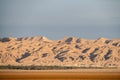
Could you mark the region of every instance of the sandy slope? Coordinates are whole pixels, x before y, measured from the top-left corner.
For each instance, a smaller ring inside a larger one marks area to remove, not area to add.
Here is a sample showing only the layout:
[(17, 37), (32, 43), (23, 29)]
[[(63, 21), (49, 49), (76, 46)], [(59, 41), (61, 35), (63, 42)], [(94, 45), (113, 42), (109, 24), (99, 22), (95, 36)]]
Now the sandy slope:
[(103, 66), (108, 67), (120, 67), (120, 39), (113, 39), (109, 40), (105, 38), (100, 38), (96, 40), (89, 40), (81, 38), (70, 37), (66, 37), (60, 40), (50, 40), (45, 37), (33, 37), (17, 38), (13, 38), (9, 37), (11, 38), (0, 38), (0, 65), (9, 65), (7, 64), (14, 65), (40, 65), (45, 66), (43, 65), (49, 66), (53, 65), (62, 66), (72, 66), (93, 67), (99, 67)]

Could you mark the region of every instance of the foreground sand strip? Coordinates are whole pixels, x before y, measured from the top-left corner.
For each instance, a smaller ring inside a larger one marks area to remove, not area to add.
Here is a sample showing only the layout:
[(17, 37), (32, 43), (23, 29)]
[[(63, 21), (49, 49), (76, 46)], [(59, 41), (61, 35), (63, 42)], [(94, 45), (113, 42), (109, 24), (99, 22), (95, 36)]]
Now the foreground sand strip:
[(38, 79), (45, 79), (43, 80), (52, 79), (50, 80), (55, 79), (59, 79), (64, 80), (68, 79), (66, 80), (82, 79), (112, 79), (119, 80), (120, 78), (120, 72), (76, 72), (72, 71), (74, 72), (66, 71), (61, 71), (57, 70), (59, 71), (0, 71), (0, 80), (9, 80), (18, 79), (16, 80), (21, 79), (26, 79), (24, 80), (29, 79), (33, 80)]

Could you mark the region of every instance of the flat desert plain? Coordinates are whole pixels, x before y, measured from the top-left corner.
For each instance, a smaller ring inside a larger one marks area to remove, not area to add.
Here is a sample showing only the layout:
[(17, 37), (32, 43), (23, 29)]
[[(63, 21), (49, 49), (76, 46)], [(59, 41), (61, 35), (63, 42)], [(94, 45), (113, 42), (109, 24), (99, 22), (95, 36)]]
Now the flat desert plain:
[(94, 79), (99, 80), (103, 79), (101, 80), (107, 80), (105, 79), (110, 80), (110, 79), (113, 80), (120, 80), (120, 70), (118, 69), (80, 69), (76, 70), (0, 70), (0, 80), (22, 80), (20, 79), (28, 80), (40, 80), (38, 79), (45, 80), (77, 80), (81, 79), (86, 80), (90, 79), (92, 80)]

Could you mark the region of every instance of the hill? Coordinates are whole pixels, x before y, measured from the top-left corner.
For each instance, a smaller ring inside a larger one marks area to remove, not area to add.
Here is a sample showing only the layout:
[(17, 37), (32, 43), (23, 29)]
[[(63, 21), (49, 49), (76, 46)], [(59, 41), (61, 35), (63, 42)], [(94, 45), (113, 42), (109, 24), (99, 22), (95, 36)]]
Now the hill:
[(29, 37), (17, 38), (13, 38), (9, 37), (11, 38), (0, 38), (0, 65), (12, 65), (31, 66), (55, 66), (53, 65), (60, 66), (69, 66), (88, 67), (120, 67), (120, 39), (111, 39), (111, 40), (104, 38), (99, 38), (96, 40), (90, 40), (81, 38), (71, 37), (66, 37), (60, 40), (52, 40), (48, 39), (45, 37)]

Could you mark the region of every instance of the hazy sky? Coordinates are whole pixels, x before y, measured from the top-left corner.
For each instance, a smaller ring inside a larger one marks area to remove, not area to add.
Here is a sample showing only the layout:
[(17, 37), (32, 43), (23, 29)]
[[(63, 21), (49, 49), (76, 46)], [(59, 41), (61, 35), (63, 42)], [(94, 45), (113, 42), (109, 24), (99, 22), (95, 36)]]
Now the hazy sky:
[(65, 36), (72, 36), (86, 38), (95, 38), (95, 39), (100, 37), (115, 38), (120, 38), (120, 0), (0, 0), (0, 37), (16, 37), (35, 36), (45, 36), (51, 39), (60, 39), (64, 37)]

